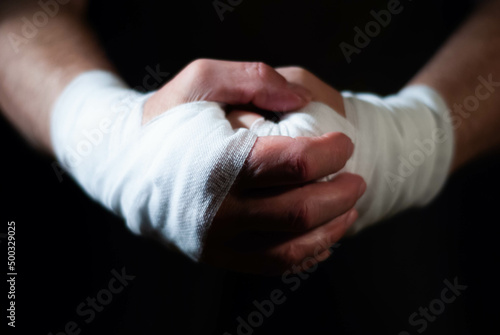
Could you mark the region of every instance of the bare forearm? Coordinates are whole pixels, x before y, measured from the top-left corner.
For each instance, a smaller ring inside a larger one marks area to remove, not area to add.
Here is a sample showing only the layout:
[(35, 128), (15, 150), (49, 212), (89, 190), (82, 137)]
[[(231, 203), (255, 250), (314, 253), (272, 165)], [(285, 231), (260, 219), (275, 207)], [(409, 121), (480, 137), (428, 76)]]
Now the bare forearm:
[(81, 1), (76, 1), (60, 6), (59, 11), (54, 17), (49, 17), (47, 24), (39, 29), (37, 35), (29, 39), (23, 36), (22, 27), (24, 23), (22, 18), (32, 18), (33, 14), (42, 10), (35, 1), (23, 1), (14, 5), (0, 5), (3, 12), (0, 23), (0, 108), (10, 122), (34, 145), (47, 152), (52, 153), (50, 138), (50, 114), (53, 104), (66, 85), (76, 76), (82, 72), (93, 69), (112, 69), (82, 18)]
[(500, 6), (500, 1), (496, 0), (486, 3), (465, 23), (416, 77), (408, 84), (424, 84), (435, 88), (443, 96), (451, 110), (452, 122), (455, 134), (455, 156), (452, 165), (452, 171), (479, 156), (497, 149), (500, 145)]

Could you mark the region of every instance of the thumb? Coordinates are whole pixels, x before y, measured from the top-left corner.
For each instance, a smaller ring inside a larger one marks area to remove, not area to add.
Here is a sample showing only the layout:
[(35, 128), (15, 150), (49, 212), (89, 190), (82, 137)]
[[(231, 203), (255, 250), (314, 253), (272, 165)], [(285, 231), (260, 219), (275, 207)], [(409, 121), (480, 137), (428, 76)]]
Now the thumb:
[(299, 85), (289, 83), (284, 77), (271, 67), (263, 63), (257, 62), (236, 62), (212, 60), (200, 60), (198, 65), (204, 68), (198, 70), (202, 75), (202, 79), (203, 86), (198, 88), (200, 93), (206, 92), (201, 100), (215, 101), (233, 105), (237, 105), (252, 104), (261, 109), (277, 112), (282, 112), (295, 110), (304, 107), (312, 98), (311, 92), (307, 89)]
[(311, 91), (297, 84), (289, 83), (284, 77), (271, 67), (265, 64), (256, 62), (236, 62), (204, 59), (200, 59), (191, 63), (185, 68), (173, 79), (152, 96), (146, 103), (143, 115), (143, 124), (147, 122), (156, 116), (177, 105), (195, 101), (212, 101), (232, 105), (243, 105), (252, 104), (260, 109), (277, 112), (293, 111), (304, 107), (312, 98)]

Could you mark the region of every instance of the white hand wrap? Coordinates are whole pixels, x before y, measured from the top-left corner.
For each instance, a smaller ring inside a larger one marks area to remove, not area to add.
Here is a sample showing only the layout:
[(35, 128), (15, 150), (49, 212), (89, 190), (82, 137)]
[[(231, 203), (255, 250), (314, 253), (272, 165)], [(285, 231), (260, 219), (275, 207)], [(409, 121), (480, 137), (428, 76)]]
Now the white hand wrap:
[(90, 196), (126, 220), (128, 226), (133, 232), (154, 235), (194, 259), (199, 258), (205, 233), (239, 172), (258, 135), (315, 136), (334, 131), (345, 132), (355, 143), (354, 154), (343, 170), (361, 175), (367, 183), (368, 189), (356, 206), (360, 214), (354, 229), (359, 229), (413, 205), (425, 205), (436, 195), (444, 183), (450, 166), (453, 148), (453, 130), (447, 119), (447, 107), (438, 94), (429, 88), (420, 86), (407, 88), (395, 96), (381, 98), (374, 95), (343, 93), (347, 120), (324, 104), (312, 103), (296, 113), (286, 114), (279, 124), (261, 119), (255, 122), (250, 130), (233, 130), (219, 105), (211, 102), (195, 102), (175, 107), (141, 127), (143, 105), (149, 96), (131, 90), (114, 75), (101, 71), (91, 71), (75, 78), (61, 95), (54, 106), (51, 129), (53, 146), (58, 159)]
[[(453, 152), (453, 131), (449, 118), (447, 106), (437, 92), (425, 86), (413, 86), (402, 90), (399, 94), (383, 98), (370, 94), (353, 94), (349, 92), (343, 93), (347, 120), (324, 104), (315, 102), (296, 113), (286, 114), (278, 124), (262, 119), (257, 120), (250, 129), (259, 136), (284, 135), (293, 137), (302, 136), (316, 136), (331, 132), (343, 132), (353, 140), (355, 147), (353, 155), (341, 172), (349, 172), (361, 175), (367, 183), (367, 190), (355, 207), (359, 212), (359, 218), (353, 226), (354, 232), (411, 206), (420, 206), (426, 204), (433, 199), (442, 187), (449, 171)], [(326, 179), (332, 179), (334, 174)]]
[(53, 110), (51, 129), (53, 147), (58, 159), (90, 196), (126, 220), (128, 226), (133, 232), (154, 235), (194, 259), (199, 259), (204, 234), (237, 176), (256, 139), (256, 135), (245, 129), (233, 130), (219, 104), (210, 102), (195, 102), (175, 107), (141, 127), (143, 105), (149, 96), (133, 91), (114, 75), (101, 71), (90, 71), (79, 76), (71, 82), (58, 99)]

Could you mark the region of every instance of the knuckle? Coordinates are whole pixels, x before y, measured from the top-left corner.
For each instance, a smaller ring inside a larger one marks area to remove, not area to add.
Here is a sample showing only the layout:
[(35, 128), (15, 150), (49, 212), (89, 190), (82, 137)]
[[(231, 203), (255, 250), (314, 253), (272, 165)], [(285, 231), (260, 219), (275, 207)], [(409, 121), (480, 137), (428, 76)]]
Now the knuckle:
[(274, 71), (272, 67), (262, 62), (254, 62), (250, 63), (245, 63), (245, 69), (249, 75), (253, 78), (257, 78), (263, 81), (267, 81), (271, 76)]
[(300, 182), (304, 182), (308, 181), (310, 174), (311, 168), (309, 162), (305, 153), (301, 152), (294, 155), (290, 160), (289, 164), (289, 168), (293, 177), (297, 179)]
[(187, 70), (194, 76), (204, 76), (208, 74), (212, 66), (212, 61), (208, 59), (198, 59), (193, 61), (188, 65)]
[(293, 231), (306, 231), (310, 229), (312, 222), (312, 213), (310, 205), (307, 201), (303, 201), (302, 203), (294, 207), (294, 208), (290, 215), (289, 222), (290, 226)]
[(292, 267), (292, 266), (300, 261), (301, 256), (297, 246), (293, 243), (290, 243), (279, 253), (278, 258), (278, 262), (279, 266), (283, 271)]

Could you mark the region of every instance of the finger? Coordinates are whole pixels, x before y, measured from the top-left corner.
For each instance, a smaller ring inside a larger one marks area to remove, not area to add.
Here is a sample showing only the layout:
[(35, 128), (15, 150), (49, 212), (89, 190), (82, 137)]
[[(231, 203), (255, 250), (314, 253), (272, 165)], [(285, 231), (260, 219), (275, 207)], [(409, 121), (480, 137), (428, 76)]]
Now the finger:
[(334, 173), (340, 170), (351, 156), (354, 149), (353, 142), (345, 135), (337, 132), (315, 137), (301, 137), (293, 138), (282, 136), (273, 136), (259, 137), (248, 157), (245, 166), (240, 174), (238, 186), (240, 190), (307, 183)]
[(237, 242), (241, 247), (236, 250), (232, 247), (226, 247), (222, 246), (216, 249), (212, 249), (209, 254), (205, 255), (204, 260), (213, 264), (236, 271), (267, 275), (284, 275), (288, 272), (293, 273), (305, 270), (324, 260), (329, 248), (342, 237), (350, 226), (357, 218), (357, 211), (353, 209), (326, 224), (307, 233), (300, 235), (291, 235), (286, 240), (278, 239), (278, 244), (273, 236), (245, 235)]
[[(291, 271), (296, 272), (302, 271), (325, 259), (324, 253), (330, 250), (331, 246), (343, 237), (351, 225), (355, 222), (358, 217), (358, 212), (354, 209), (348, 210), (348, 212), (313, 230), (298, 236), (268, 252), (276, 253), (285, 264), (292, 264)], [(309, 263), (307, 258), (312, 258), (315, 262)], [(291, 267), (289, 265), (287, 269)]]
[(366, 184), (360, 176), (348, 173), (344, 173), (335, 177), (333, 181), (308, 184), (302, 187), (294, 188), (286, 192), (262, 198), (255, 198), (251, 197), (243, 200), (243, 208), (239, 211), (244, 218), (231, 227), (240, 231), (271, 231), (294, 232), (302, 233), (313, 229), (330, 221), (351, 209), (364, 192), (366, 188)]
[(234, 110), (227, 114), (226, 117), (230, 123), (233, 129), (244, 128), (249, 129), (256, 120), (262, 118), (262, 115), (254, 112), (239, 110)]
[(307, 70), (299, 67), (280, 67), (275, 70), (284, 77), (291, 84), (302, 86), (308, 89), (312, 92), (312, 100), (321, 102), (327, 105), (336, 111), (336, 112), (345, 117), (345, 109), (342, 96), (338, 91)]
[(298, 109), (306, 105), (311, 99), (311, 93), (306, 89), (296, 84), (291, 85), (277, 72), (271, 67), (263, 63), (255, 62), (234, 62), (214, 60), (199, 60), (191, 71), (195, 73), (195, 80), (200, 82), (200, 77), (207, 87), (200, 87), (200, 100), (215, 101), (234, 105), (251, 103), (260, 108), (272, 111), (289, 111)]

